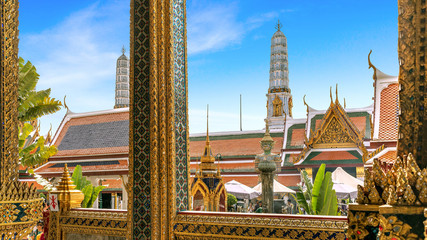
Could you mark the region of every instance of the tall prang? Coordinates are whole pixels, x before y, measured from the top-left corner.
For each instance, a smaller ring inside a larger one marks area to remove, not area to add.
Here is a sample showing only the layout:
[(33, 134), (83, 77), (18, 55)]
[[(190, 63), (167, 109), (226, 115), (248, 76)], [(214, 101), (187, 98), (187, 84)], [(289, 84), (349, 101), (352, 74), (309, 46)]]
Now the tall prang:
[(125, 54), (125, 49), (123, 46), (122, 51), (122, 55), (117, 59), (116, 70), (116, 78), (115, 99), (115, 103), (114, 108), (122, 108), (129, 107), (129, 60)]
[(273, 35), (271, 42), (270, 71), (269, 86), (267, 95), (267, 115), (266, 122), (270, 129), (284, 129), (284, 122), (286, 117), (292, 117), (292, 98), (291, 91), (289, 87), (287, 40), (284, 34), (281, 30), (282, 25), (279, 20), (276, 27), (277, 31)]

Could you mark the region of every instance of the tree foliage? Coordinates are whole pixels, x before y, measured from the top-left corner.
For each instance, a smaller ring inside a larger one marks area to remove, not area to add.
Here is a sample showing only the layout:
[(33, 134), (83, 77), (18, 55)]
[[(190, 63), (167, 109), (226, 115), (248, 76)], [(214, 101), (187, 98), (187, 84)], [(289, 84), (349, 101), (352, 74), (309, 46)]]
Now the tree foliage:
[(86, 208), (92, 208), (94, 203), (97, 198), (99, 194), (105, 187), (106, 186), (93, 186), (91, 182), (84, 177), (83, 178), (82, 171), (82, 167), (78, 164), (74, 169), (72, 176), (72, 180), (76, 186), (76, 190), (81, 190), (84, 195), (84, 199), (82, 203), (81, 202), (81, 207)]
[(338, 215), (338, 208), (337, 199), (336, 195), (335, 190), (332, 189), (333, 185), (331, 172), (326, 172), (325, 174), (326, 165), (322, 164), (319, 169), (313, 184), (311, 182), (306, 171), (302, 169), (301, 173), (302, 179), (305, 187), (305, 191), (300, 183), (299, 187), (298, 185), (300, 191), (296, 193), (296, 198), (294, 194), (293, 196), (297, 201), (299, 208), (303, 208), (307, 214), (314, 215)]
[(228, 208), (232, 206), (237, 203), (237, 198), (233, 195), (228, 193), (227, 196), (227, 206)]

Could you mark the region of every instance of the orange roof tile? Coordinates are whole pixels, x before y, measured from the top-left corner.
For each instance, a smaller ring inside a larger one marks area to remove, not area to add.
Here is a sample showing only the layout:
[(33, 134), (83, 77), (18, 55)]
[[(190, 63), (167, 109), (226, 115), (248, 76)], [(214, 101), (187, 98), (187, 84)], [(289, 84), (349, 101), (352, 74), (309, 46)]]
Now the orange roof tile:
[(230, 176), (222, 175), (224, 183), (226, 183), (230, 181), (234, 180), (245, 185), (249, 187), (254, 187), (259, 183), (258, 180), (258, 176)]
[(122, 181), (121, 179), (104, 179), (106, 180), (102, 181), (102, 185), (109, 189), (116, 188), (123, 188)]
[(380, 161), (392, 163), (396, 160), (397, 156), (397, 152), (395, 151), (388, 151), (388, 152), (378, 158)]
[(398, 103), (399, 105), (398, 98), (398, 83), (390, 85), (386, 88), (381, 91), (380, 109), (379, 132), (378, 138), (385, 140), (397, 140), (398, 132), (398, 114), (399, 108)]
[(79, 149), (58, 151), (55, 157), (69, 156), (84, 155), (88, 155), (107, 154), (128, 153), (129, 151), (129, 146), (121, 146), (119, 147), (115, 147), (97, 148)]
[[(97, 161), (96, 164), (86, 164), (89, 162), (70, 161), (68, 163), (68, 168), (71, 173), (73, 171), (75, 167), (75, 163), (83, 165), (82, 166), (82, 173), (95, 171), (98, 172), (110, 170), (128, 170), (128, 161), (126, 160), (115, 160), (113, 161)], [(50, 162), (45, 165), (38, 169), (37, 169), (36, 173), (40, 174), (40, 175), (52, 173), (62, 173), (64, 168), (62, 164), (55, 162)], [(69, 164), (72, 163), (73, 165)]]
[(311, 160), (317, 160), (321, 161), (328, 160), (357, 160), (358, 158), (346, 151), (323, 151), (318, 155), (312, 158)]
[(300, 175), (283, 176), (279, 175), (277, 178), (278, 182), (279, 182), (285, 186), (289, 187), (293, 186), (297, 186), (297, 184), (301, 182), (301, 178)]
[(304, 141), (305, 129), (293, 129), (292, 132), (290, 146), (300, 146), (304, 145)]
[(43, 190), (44, 188), (43, 186), (38, 183), (37, 183), (35, 179), (28, 179), (22, 180), (24, 179), (19, 179), (20, 182), (26, 182), (28, 185), (29, 187), (32, 183), (33, 185), (34, 186), (36, 190)]
[[(220, 169), (255, 169), (255, 165), (254, 162), (246, 162), (240, 163), (236, 162), (232, 163), (227, 163), (225, 160), (224, 162), (220, 162)], [(190, 164), (190, 169), (196, 169), (200, 168), (197, 166), (201, 163), (199, 162), (195, 163), (197, 164)]]
[(366, 131), (366, 117), (364, 116), (360, 116), (362, 117), (349, 117), (350, 119), (356, 127), (360, 132), (365, 131)]
[[(261, 138), (245, 138), (241, 139), (237, 139), (215, 140), (211, 140), (210, 142), (214, 156), (215, 155), (220, 152), (222, 156), (233, 156), (256, 155), (262, 153), (260, 145)], [(189, 147), (190, 153), (190, 157), (200, 157), (203, 153), (206, 142), (203, 140), (201, 141), (190, 141), (190, 145)], [(275, 144), (272, 153), (279, 154), (283, 145), (283, 137), (273, 137)]]

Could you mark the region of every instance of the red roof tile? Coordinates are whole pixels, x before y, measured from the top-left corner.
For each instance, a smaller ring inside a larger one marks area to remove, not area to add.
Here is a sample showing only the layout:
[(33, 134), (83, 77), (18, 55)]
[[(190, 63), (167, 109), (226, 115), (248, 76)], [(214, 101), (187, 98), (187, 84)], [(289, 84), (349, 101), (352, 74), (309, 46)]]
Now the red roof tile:
[(397, 140), (398, 128), (398, 114), (399, 108), (398, 103), (399, 105), (398, 98), (398, 83), (392, 84), (388, 86), (388, 87), (381, 91), (380, 110), (379, 130), (379, 134), (378, 138), (385, 140)]

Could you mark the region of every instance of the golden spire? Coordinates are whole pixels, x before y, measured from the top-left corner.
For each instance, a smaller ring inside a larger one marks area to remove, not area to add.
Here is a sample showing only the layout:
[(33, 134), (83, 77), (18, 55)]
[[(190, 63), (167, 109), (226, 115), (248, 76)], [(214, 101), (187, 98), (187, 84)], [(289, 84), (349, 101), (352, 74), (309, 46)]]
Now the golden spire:
[(330, 86), (330, 93), (331, 105), (333, 102), (332, 90), (332, 86)]
[(275, 28), (276, 28), (279, 32), (282, 26), (282, 23), (281, 25), (280, 20), (278, 20), (278, 22)]
[(344, 97), (344, 108), (346, 108), (346, 101)]
[(79, 207), (81, 206), (81, 203), (84, 199), (84, 194), (79, 190), (75, 189), (76, 187), (73, 183), (72, 179), (71, 179), (67, 165), (66, 163), (64, 166), (64, 170), (60, 181), (57, 187), (57, 190), (50, 193), (54, 194), (58, 194), (58, 200), (66, 210), (67, 209)]
[(206, 137), (207, 135), (206, 139), (206, 143), (209, 144), (209, 134), (208, 121), (209, 107), (208, 103), (207, 106), (207, 133)]
[[(207, 128), (206, 143), (203, 154), (201, 158), (201, 169), (203, 170), (207, 169), (211, 170), (211, 168), (215, 169), (214, 162), (215, 164), (215, 159), (213, 155), (212, 156), (212, 152), (209, 139), (208, 119), (208, 114), (209, 108), (207, 104)], [(210, 166), (211, 165), (213, 166)]]

